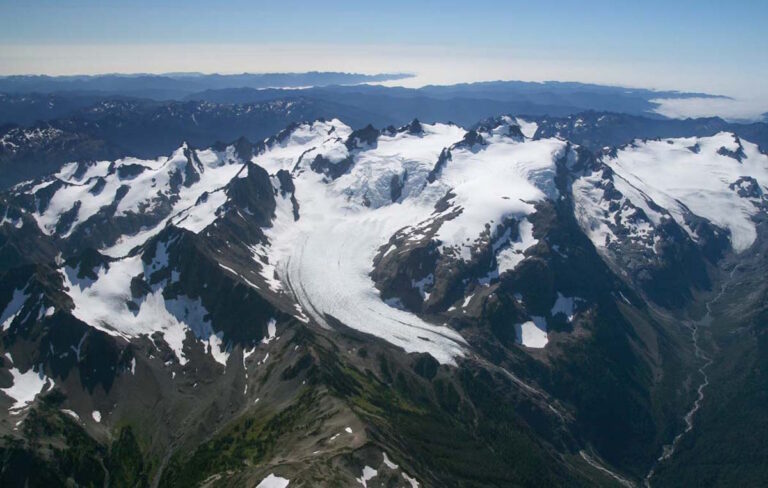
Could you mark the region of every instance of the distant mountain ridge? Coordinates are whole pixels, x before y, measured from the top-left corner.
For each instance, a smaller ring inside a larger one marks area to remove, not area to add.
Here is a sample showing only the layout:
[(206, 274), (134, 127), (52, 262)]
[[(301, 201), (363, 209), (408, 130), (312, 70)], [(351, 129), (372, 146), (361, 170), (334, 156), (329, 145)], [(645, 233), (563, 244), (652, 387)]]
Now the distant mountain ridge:
[[(39, 94), (91, 98), (96, 96), (146, 98), (154, 100), (203, 100), (221, 103), (244, 103), (302, 96), (348, 104), (372, 111), (392, 110), (407, 103), (426, 109), (442, 106), (443, 113), (451, 110), (445, 103), (456, 102), (452, 112), (456, 121), (466, 124), (478, 119), (478, 111), (488, 111), (493, 103), (500, 104), (494, 115), (511, 112), (538, 115), (562, 116), (586, 110), (610, 111), (658, 117), (659, 99), (728, 99), (720, 95), (674, 91), (663, 91), (575, 82), (556, 82), (490, 81), (441, 86), (435, 85), (413, 88), (378, 85), (383, 82), (392, 84), (412, 76), (405, 74), (380, 74), (370, 75), (350, 73), (311, 72), (307, 73), (273, 73), (228, 75), (195, 73), (155, 75), (146, 74), (79, 76), (14, 76), (0, 77), (0, 92), (14, 95)], [(426, 120), (436, 118), (422, 113), (416, 114)]]
[(0, 92), (11, 93), (50, 93), (71, 92), (87, 94), (117, 95), (139, 97), (161, 100), (178, 99), (195, 92), (208, 89), (221, 89), (239, 87), (261, 88), (298, 87), (353, 84), (403, 79), (412, 76), (405, 74), (366, 74), (335, 72), (307, 72), (305, 73), (272, 73), (212, 74), (190, 73), (146, 74), (113, 74), (68, 76), (22, 75), (4, 76), (0, 77)]
[[(492, 102), (500, 105), (499, 113), (511, 111), (533, 115), (566, 115), (585, 110), (608, 111), (663, 118), (653, 111), (658, 105), (654, 100), (669, 98), (707, 98), (718, 99), (727, 97), (702, 93), (640, 89), (572, 82), (551, 82), (494, 81), (446, 85), (430, 85), (419, 88), (390, 87), (364, 84), (353, 86), (336, 86), (314, 87), (301, 90), (303, 96), (335, 99), (357, 105), (384, 103), (376, 101), (386, 98), (389, 103), (402, 103), (408, 101), (418, 107), (426, 101), (471, 101), (477, 104)], [(216, 101), (220, 103), (245, 103), (276, 96), (296, 96), (297, 90), (256, 90), (243, 87), (217, 90), (213, 89), (188, 95), (187, 99)], [(468, 119), (461, 123), (470, 123)]]

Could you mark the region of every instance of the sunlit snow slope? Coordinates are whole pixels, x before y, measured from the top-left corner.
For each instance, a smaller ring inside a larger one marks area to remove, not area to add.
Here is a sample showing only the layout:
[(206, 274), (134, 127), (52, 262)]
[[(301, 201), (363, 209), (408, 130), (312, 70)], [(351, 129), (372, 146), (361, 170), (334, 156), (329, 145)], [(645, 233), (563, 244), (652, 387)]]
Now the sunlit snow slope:
[[(458, 214), (444, 221), (436, 238), (444, 250), (467, 260), (474, 243), (489, 225), (493, 227), (509, 216), (521, 217), (533, 212), (535, 201), (558, 196), (554, 186), (555, 164), (565, 151), (566, 143), (555, 140), (530, 141), (524, 138), (510, 120), (500, 123), (469, 142), (461, 142), (467, 132), (453, 125), (424, 125), (379, 136), (375, 143), (349, 147), (343, 145), (337, 135), (351, 133), (340, 122), (298, 127), (296, 136), (285, 139), (299, 141), (300, 149), (291, 153), (303, 155), (299, 161), (284, 157), (289, 152), (283, 143), (276, 144), (253, 161), (272, 172), (292, 168), (300, 216), (296, 221), (288, 198), (280, 201), (274, 226), (267, 234), (271, 242), (270, 259), (306, 311), (317, 321), (328, 326), (327, 316), (331, 316), (351, 327), (382, 338), (409, 351), (429, 353), (442, 362), (451, 363), (454, 357), (465, 354), (465, 342), (458, 333), (445, 326), (430, 323), (409, 312), (393, 307), (382, 301), (370, 275), (375, 254), (399, 229), (435, 219), (454, 210)], [(319, 155), (334, 163), (351, 157), (353, 164), (348, 172), (334, 180), (310, 170), (308, 163)], [(451, 155), (436, 178), (429, 179), (444, 149), (450, 149)], [(434, 205), (450, 193), (448, 211), (437, 211)], [(393, 195), (393, 185), (401, 185), (399, 194)]]
[[(376, 147), (353, 151), (358, 162), (349, 173), (333, 181), (309, 169), (307, 163), (285, 158), (286, 148), (280, 144), (255, 158), (255, 162), (273, 172), (300, 163), (293, 172), (296, 197), (300, 207), (300, 218), (294, 222), (290, 200), (280, 200), (273, 228), (267, 234), (271, 242), (269, 258), (307, 313), (320, 323), (328, 327), (326, 316), (330, 315), (348, 326), (385, 339), (409, 351), (428, 352), (442, 362), (453, 362), (453, 358), (463, 354), (463, 338), (449, 327), (431, 324), (408, 312), (391, 307), (382, 301), (369, 275), (375, 253), (399, 228), (424, 218), (432, 212), (431, 200), (423, 201), (417, 198), (402, 204), (392, 204), (388, 186), (392, 176), (410, 168), (423, 182), (443, 148), (460, 139), (464, 131), (458, 127), (440, 125), (426, 128), (420, 135), (400, 134), (381, 137)], [(319, 151), (331, 161), (349, 156), (345, 146), (335, 138), (340, 134), (349, 134), (349, 130), (338, 121), (331, 124), (318, 123), (297, 128), (303, 134), (302, 141), (310, 141), (314, 150), (306, 149), (304, 161)], [(369, 207), (363, 204), (364, 196), (370, 200)], [(309, 133), (320, 134), (309, 138)]]
[[(615, 197), (606, 193), (606, 175), (597, 172), (579, 179), (573, 185), (577, 215), (584, 229), (599, 249), (617, 240), (615, 223), (633, 220), (627, 229), (634, 237), (653, 236), (653, 229), (667, 218), (671, 218), (687, 232), (695, 242), (699, 237), (692, 225), (692, 217), (702, 218), (728, 234), (733, 250), (738, 253), (750, 247), (757, 237), (754, 218), (761, 210), (764, 200), (764, 188), (768, 187), (768, 156), (760, 152), (757, 146), (726, 132), (709, 137), (638, 141), (602, 158), (602, 162), (611, 170), (611, 184), (631, 206), (643, 210), (639, 219), (625, 204), (617, 205)], [(650, 239), (646, 241), (651, 248), (654, 242)]]

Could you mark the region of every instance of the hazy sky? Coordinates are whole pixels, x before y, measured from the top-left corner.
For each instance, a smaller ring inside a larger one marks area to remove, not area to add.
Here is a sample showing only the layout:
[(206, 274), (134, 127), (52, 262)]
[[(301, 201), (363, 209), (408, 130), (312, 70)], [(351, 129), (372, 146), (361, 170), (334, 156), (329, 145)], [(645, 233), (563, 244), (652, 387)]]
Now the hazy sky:
[(417, 73), (414, 84), (502, 79), (587, 81), (657, 88), (705, 91), (768, 101), (768, 0), (692, 1), (679, 0), (471, 1), (297, 1), (99, 0), (0, 0), (0, 74), (85, 74), (111, 72), (245, 72), (339, 70), (373, 73), (388, 71)]

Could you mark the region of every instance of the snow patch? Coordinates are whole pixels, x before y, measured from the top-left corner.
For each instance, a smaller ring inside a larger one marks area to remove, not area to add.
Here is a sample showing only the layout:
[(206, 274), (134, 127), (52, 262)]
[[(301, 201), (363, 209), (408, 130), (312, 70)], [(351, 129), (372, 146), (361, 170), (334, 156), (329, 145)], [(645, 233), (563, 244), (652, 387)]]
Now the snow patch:
[(407, 473), (403, 472), (402, 475), (405, 480), (410, 484), (411, 488), (419, 488), (419, 482), (414, 478), (409, 476)]
[(276, 339), (276, 319), (271, 317), (267, 325), (267, 337), (262, 339), (262, 343), (267, 344), (272, 341)]
[(538, 124), (535, 122), (529, 122), (521, 118), (517, 117), (515, 120), (519, 126), (521, 131), (526, 138), (532, 139), (535, 135), (538, 129)]
[(12, 385), (2, 389), (5, 394), (14, 400), (14, 404), (9, 409), (10, 415), (16, 415), (23, 409), (33, 402), (36, 396), (44, 391), (50, 391), (54, 385), (54, 381), (46, 377), (42, 370), (36, 372), (31, 368), (23, 373), (14, 367), (10, 367), (9, 371), (12, 377)]
[(61, 409), (61, 412), (66, 414), (78, 421), (80, 421), (80, 419), (79, 415), (75, 412), (69, 409)]
[(570, 322), (573, 320), (575, 313), (575, 306), (577, 302), (581, 301), (581, 299), (577, 297), (566, 297), (558, 292), (556, 301), (551, 310), (551, 315), (554, 316), (562, 312), (566, 317), (567, 321)]
[(527, 219), (522, 219), (519, 224), (518, 228), (519, 236), (515, 241), (510, 241), (508, 237), (506, 242), (501, 241), (493, 248), (500, 247), (497, 253), (498, 275), (507, 271), (515, 269), (525, 258), (524, 252), (538, 243), (538, 240), (533, 237), (533, 224)]
[(426, 288), (430, 288), (434, 283), (434, 276), (431, 272), (430, 274), (423, 278), (417, 281), (412, 279), (411, 286), (412, 288), (416, 288), (424, 301), (428, 300), (430, 296), (430, 293), (426, 291)]
[(395, 470), (393, 469), (398, 469), (399, 466), (390, 460), (386, 452), (382, 452), (383, 456), (383, 463), (390, 469)]
[(255, 488), (286, 488), (289, 484), (289, 480), (285, 478), (279, 477), (272, 473), (262, 480)]
[(24, 289), (15, 289), (11, 298), (0, 316), (0, 324), (2, 324), (2, 330), (5, 331), (9, 328), (13, 321), (21, 310), (24, 304), (29, 297), (26, 293)]
[(357, 478), (357, 480), (363, 487), (367, 488), (367, 482), (377, 476), (377, 470), (371, 467), (366, 465), (363, 469), (362, 473), (360, 478)]
[(515, 328), (519, 343), (524, 346), (530, 348), (544, 348), (548, 342), (547, 331), (547, 326), (546, 319), (543, 317), (534, 316), (528, 321), (519, 324), (515, 324)]
[[(268, 256), (271, 252), (261, 244), (250, 248), (254, 259), (260, 266), (259, 273), (273, 292), (278, 293), (283, 289), (281, 281), (275, 277), (276, 273), (276, 267), (269, 262)], [(287, 200), (277, 196), (278, 209), (280, 207), (282, 202), (283, 207), (291, 202), (285, 203)], [(287, 210), (283, 209), (284, 213)]]

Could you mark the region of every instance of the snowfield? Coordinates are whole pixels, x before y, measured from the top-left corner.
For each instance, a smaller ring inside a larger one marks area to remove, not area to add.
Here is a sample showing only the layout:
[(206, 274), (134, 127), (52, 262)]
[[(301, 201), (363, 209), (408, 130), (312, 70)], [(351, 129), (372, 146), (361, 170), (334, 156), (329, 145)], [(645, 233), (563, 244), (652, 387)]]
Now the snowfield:
[(576, 304), (583, 300), (577, 297), (566, 297), (558, 291), (556, 301), (551, 310), (551, 315), (554, 316), (560, 313), (564, 314), (568, 322), (572, 321), (575, 315)]
[[(665, 216), (671, 216), (696, 242), (697, 236), (686, 221), (686, 213), (690, 212), (729, 232), (731, 245), (736, 253), (749, 249), (757, 236), (754, 218), (760, 210), (758, 204), (768, 185), (768, 156), (761, 153), (756, 145), (739, 139), (728, 132), (709, 137), (638, 141), (619, 150), (615, 157), (604, 157), (602, 161), (614, 171), (614, 186), (635, 206), (641, 208), (651, 221), (633, 230), (635, 234), (647, 233), (651, 225), (658, 225)], [(579, 222), (598, 248), (617, 238), (607, 225), (608, 203), (599, 187), (599, 175), (592, 175), (575, 181), (573, 188)], [(759, 196), (750, 196), (739, 192), (748, 186), (741, 178), (752, 178), (757, 182)]]
[[(148, 265), (143, 262), (140, 255), (125, 258), (109, 263), (109, 267), (99, 266), (96, 280), (77, 278), (78, 270), (68, 267), (63, 268), (64, 282), (74, 303), (73, 315), (91, 326), (110, 334), (128, 339), (160, 331), (182, 365), (187, 361), (183, 351), (183, 344), (189, 331), (202, 342), (216, 361), (225, 366), (228, 354), (219, 334), (215, 333), (209, 320), (207, 311), (198, 298), (194, 300), (184, 296), (168, 299), (161, 294), (168, 281), (162, 281), (153, 285), (151, 292), (141, 298), (133, 299), (131, 292), (131, 279), (143, 273), (147, 276), (151, 273), (167, 266), (167, 254), (163, 244), (159, 242), (154, 261)], [(129, 309), (127, 303), (133, 301), (138, 307), (137, 311)]]
[(301, 124), (289, 132), (286, 137), (267, 144), (268, 148), (266, 154), (258, 157), (258, 163), (272, 175), (282, 169), (291, 171), (299, 160), (310, 161), (318, 153), (324, 154), (333, 162), (337, 162), (347, 157), (347, 149), (343, 143), (353, 130), (337, 119), (329, 121), (318, 121)]
[[(100, 251), (111, 256), (121, 256), (161, 231), (172, 218), (175, 225), (198, 232), (215, 219), (216, 209), (225, 202), (226, 197), (222, 191), (216, 191), (226, 185), (242, 168), (231, 146), (220, 152), (209, 149), (199, 151), (191, 150), (185, 143), (169, 157), (150, 160), (127, 158), (113, 162), (103, 161), (84, 166), (74, 163), (66, 164), (54, 177), (54, 181), (62, 185), (52, 196), (43, 210), (38, 210), (32, 214), (43, 232), (50, 235), (55, 233), (63, 237), (68, 236), (101, 209), (116, 203), (115, 217), (152, 212), (168, 198), (171, 202), (167, 216), (158, 223), (134, 235), (127, 235)], [(57, 228), (63, 217), (73, 210), (72, 223), (66, 231), (60, 232)], [(44, 187), (37, 185), (27, 191), (33, 194)], [(202, 196), (202, 205), (196, 205)]]
[(515, 269), (524, 259), (524, 252), (539, 242), (533, 237), (533, 225), (526, 219), (519, 222), (518, 229), (519, 237), (514, 241), (510, 239), (508, 233), (501, 236), (494, 244), (494, 250), (497, 251), (497, 259), (498, 267), (496, 275), (498, 275), (506, 271)]
[[(558, 194), (554, 181), (556, 170), (556, 161), (565, 155), (567, 143), (552, 138), (535, 141), (520, 141), (507, 135), (509, 125), (501, 125), (489, 133), (480, 133), (487, 145), (452, 149), (452, 157), (438, 181), (430, 187), (442, 186), (443, 194), (449, 189), (456, 195), (452, 203), (463, 210), (460, 215), (442, 225), (437, 236), (444, 248), (455, 249), (465, 259), (470, 258), (470, 249), (489, 223), (493, 230), (505, 218), (513, 217), (520, 219), (534, 212), (534, 204), (545, 199), (556, 200)], [(525, 235), (525, 244), (520, 251), (535, 243), (529, 229), (522, 228), (520, 233)]]

